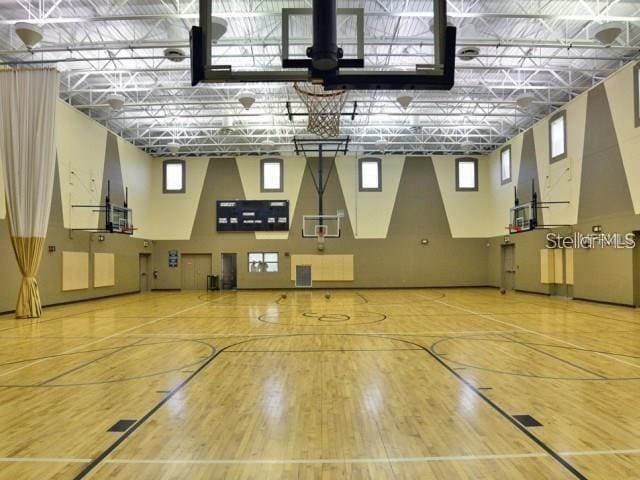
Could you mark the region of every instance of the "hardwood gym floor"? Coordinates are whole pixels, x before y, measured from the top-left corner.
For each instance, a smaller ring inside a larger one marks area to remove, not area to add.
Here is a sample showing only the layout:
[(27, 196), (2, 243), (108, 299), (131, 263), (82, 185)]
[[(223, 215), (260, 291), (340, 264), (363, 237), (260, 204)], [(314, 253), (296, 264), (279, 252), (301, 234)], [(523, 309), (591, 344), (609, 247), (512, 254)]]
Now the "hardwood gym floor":
[[(0, 316), (0, 479), (96, 478), (141, 479), (572, 479), (637, 479), (640, 474), (640, 311), (517, 293), (502, 296), (494, 289), (334, 291), (328, 300), (322, 291), (290, 292), (282, 299), (279, 292), (197, 293), (155, 293), (122, 297), (46, 309), (45, 318), (34, 323)], [(529, 415), (542, 426), (527, 427), (517, 421), (515, 415)], [(107, 431), (120, 420), (136, 421), (124, 432)]]

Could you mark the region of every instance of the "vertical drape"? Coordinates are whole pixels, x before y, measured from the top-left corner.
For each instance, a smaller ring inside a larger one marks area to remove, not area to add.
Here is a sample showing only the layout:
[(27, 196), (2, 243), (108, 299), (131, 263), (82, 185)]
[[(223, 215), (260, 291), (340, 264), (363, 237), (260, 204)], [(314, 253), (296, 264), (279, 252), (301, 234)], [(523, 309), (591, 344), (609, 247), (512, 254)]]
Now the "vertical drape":
[(55, 171), (55, 139), (54, 134), (56, 102), (58, 97), (59, 79), (57, 71), (53, 69), (36, 69), (24, 70), (2, 69), (0, 73), (0, 157), (4, 171), (4, 183), (10, 232), (16, 259), (23, 276), (16, 307), (16, 318), (32, 318), (41, 316), (41, 306), (36, 277), (42, 255), (48, 225)]

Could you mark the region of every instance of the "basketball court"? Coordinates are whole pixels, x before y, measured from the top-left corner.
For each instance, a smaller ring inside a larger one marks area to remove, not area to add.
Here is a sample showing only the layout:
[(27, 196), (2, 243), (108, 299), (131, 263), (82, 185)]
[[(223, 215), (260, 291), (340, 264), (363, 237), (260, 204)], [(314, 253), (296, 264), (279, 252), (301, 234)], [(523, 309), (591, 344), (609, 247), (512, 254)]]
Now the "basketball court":
[(640, 139), (640, 11), (633, 1), (502, 2), (358, 0), (268, 1), (119, 1), (4, 1), (0, 13), (0, 329), (0, 480), (85, 479), (435, 480), (480, 479), (636, 479), (640, 466), (640, 169), (636, 158)]

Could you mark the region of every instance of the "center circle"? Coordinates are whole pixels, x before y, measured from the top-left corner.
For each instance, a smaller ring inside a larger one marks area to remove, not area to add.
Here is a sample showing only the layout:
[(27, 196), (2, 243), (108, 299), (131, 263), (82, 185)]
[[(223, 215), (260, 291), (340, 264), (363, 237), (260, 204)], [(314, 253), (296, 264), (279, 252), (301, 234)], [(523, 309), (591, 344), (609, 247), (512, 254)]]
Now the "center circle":
[(280, 325), (312, 327), (336, 325), (351, 326), (369, 324), (384, 321), (387, 317), (386, 315), (374, 312), (360, 311), (350, 312), (350, 314), (331, 312), (293, 311), (282, 311), (278, 312), (262, 314), (258, 318), (261, 322)]

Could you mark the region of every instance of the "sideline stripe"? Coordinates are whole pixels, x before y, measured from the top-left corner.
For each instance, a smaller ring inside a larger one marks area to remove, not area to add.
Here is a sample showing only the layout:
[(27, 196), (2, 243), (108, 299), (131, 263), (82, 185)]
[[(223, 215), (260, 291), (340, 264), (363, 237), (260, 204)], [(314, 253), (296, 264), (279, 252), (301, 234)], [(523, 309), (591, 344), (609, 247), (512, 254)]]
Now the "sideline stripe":
[[(416, 457), (376, 458), (330, 459), (212, 459), (208, 460), (182, 459), (106, 459), (103, 463), (114, 464), (139, 464), (162, 465), (166, 464), (181, 465), (277, 465), (300, 464), (350, 464), (421, 463), (451, 461), (468, 461), (501, 460), (535, 458), (547, 458), (549, 454), (539, 453), (469, 455), (432, 456)], [(0, 463), (89, 463), (93, 459), (71, 458), (29, 457), (0, 457)], [(617, 450), (603, 450), (558, 452), (562, 457), (581, 457), (627, 455), (640, 455), (640, 449), (621, 449)]]

